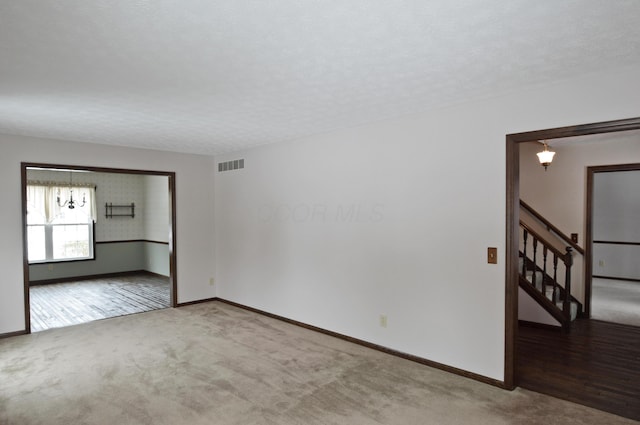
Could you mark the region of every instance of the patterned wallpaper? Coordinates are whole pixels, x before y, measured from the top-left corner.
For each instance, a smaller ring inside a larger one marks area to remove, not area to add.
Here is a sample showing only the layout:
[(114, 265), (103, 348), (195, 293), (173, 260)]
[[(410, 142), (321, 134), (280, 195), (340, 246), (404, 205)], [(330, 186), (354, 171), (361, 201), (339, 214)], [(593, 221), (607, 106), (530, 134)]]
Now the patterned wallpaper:
[[(96, 195), (97, 203), (96, 242), (144, 239), (168, 241), (168, 227), (165, 227), (165, 235), (161, 239), (162, 233), (157, 229), (162, 227), (157, 224), (163, 220), (168, 224), (168, 187), (156, 184), (152, 185), (147, 184), (147, 176), (134, 174), (112, 173), (82, 172), (73, 172), (73, 182), (93, 183), (97, 186)], [(28, 170), (27, 178), (31, 180), (41, 180), (65, 182), (69, 181), (69, 171), (44, 170)], [(135, 217), (121, 217), (105, 218), (105, 203), (122, 204), (129, 204), (135, 202)], [(148, 235), (146, 230), (149, 226), (145, 224), (148, 220), (147, 216), (151, 217), (150, 221), (154, 223), (152, 235)], [(164, 193), (154, 194), (146, 192), (148, 188), (155, 191), (165, 187)], [(160, 211), (158, 210), (163, 198), (167, 199), (166, 208)], [(167, 177), (158, 177), (166, 182)], [(146, 205), (147, 201), (152, 201), (150, 205)]]

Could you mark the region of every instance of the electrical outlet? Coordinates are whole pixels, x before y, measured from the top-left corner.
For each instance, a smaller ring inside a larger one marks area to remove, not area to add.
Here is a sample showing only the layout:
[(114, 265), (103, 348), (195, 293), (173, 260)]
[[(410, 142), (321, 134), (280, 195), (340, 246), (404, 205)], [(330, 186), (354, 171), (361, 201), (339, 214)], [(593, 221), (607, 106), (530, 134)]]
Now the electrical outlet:
[(54, 270), (54, 266), (53, 264), (49, 264), (48, 263), (47, 268), (49, 271), (53, 271)]
[(214, 279), (212, 276), (209, 280), (209, 284), (210, 286), (214, 286)]
[(605, 263), (604, 260), (599, 260), (599, 267), (604, 267)]
[(384, 328), (388, 327), (387, 326), (387, 316), (385, 315), (380, 315), (379, 320), (380, 326)]

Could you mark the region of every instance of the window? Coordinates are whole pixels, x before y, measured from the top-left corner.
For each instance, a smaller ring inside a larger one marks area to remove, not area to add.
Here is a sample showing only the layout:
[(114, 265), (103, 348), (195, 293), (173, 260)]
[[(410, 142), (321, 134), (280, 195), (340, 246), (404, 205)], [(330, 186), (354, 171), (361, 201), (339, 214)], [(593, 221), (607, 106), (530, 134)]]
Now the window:
[(68, 261), (94, 258), (94, 228), (95, 206), (95, 187), (73, 187), (74, 191), (82, 204), (82, 198), (86, 198), (86, 203), (82, 208), (78, 205), (71, 210), (68, 206), (60, 207), (57, 201), (58, 195), (64, 203), (64, 194), (69, 192), (69, 188), (38, 183), (28, 183), (27, 188), (27, 229), (28, 257), (29, 263)]

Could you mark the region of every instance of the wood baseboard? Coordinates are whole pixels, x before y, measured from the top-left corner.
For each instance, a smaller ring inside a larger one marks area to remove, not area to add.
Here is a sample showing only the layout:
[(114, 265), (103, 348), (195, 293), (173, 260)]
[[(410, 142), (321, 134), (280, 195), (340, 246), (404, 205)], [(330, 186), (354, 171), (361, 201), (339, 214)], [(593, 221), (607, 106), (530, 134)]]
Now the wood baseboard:
[(420, 357), (402, 352), (386, 347), (342, 334), (307, 324), (248, 306), (217, 297), (212, 299), (220, 302), (240, 308), (291, 324), (337, 338), (356, 344), (378, 351), (438, 369), (494, 386), (504, 389), (511, 389), (506, 386), (504, 382), (440, 363)]
[(562, 326), (559, 325), (557, 326), (546, 324), (534, 322), (523, 320), (518, 320), (518, 324), (521, 326), (527, 326), (527, 327), (543, 329), (557, 331), (562, 331)]
[(636, 282), (640, 282), (640, 279), (630, 278), (616, 277), (608, 276), (596, 275), (592, 275), (593, 278), (607, 279), (610, 280), (627, 281)]
[(0, 339), (2, 339), (26, 334), (30, 333), (25, 330), (21, 330), (23, 331), (17, 331), (13, 332), (5, 333), (0, 334)]
[(199, 300), (181, 303), (177, 303), (176, 307), (182, 307), (192, 305), (215, 301), (219, 301), (220, 299), (216, 297), (212, 297), (212, 298), (203, 299)]

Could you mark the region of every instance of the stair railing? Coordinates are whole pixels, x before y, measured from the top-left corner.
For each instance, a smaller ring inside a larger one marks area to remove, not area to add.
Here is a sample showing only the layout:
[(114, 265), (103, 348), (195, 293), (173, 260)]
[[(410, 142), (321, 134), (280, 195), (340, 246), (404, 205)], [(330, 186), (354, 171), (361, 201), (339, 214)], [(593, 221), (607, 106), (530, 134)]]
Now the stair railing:
[[(522, 247), (521, 255), (523, 259), (520, 275), (526, 279), (528, 271), (532, 271), (530, 285), (548, 301), (547, 290), (548, 285), (552, 285), (551, 301), (554, 308), (558, 309), (556, 303), (562, 300), (562, 308), (563, 326), (567, 327), (571, 321), (571, 270), (573, 263), (573, 250), (572, 246), (567, 246), (564, 253), (557, 248), (549, 241), (525, 223), (520, 222)], [(561, 285), (559, 277), (563, 270), (557, 271), (560, 263), (564, 269), (564, 281)], [(538, 244), (542, 246), (542, 258), (540, 263)], [(538, 285), (538, 276), (537, 272), (541, 272), (540, 289)], [(553, 258), (548, 258), (550, 253)], [(548, 270), (551, 265), (552, 271)]]
[(520, 199), (520, 205), (534, 217), (538, 220), (545, 226), (548, 231), (552, 232), (565, 242), (565, 243), (573, 248), (577, 252), (582, 255), (584, 255), (584, 249), (581, 247), (568, 236), (559, 229), (538, 212), (529, 205), (524, 201)]

